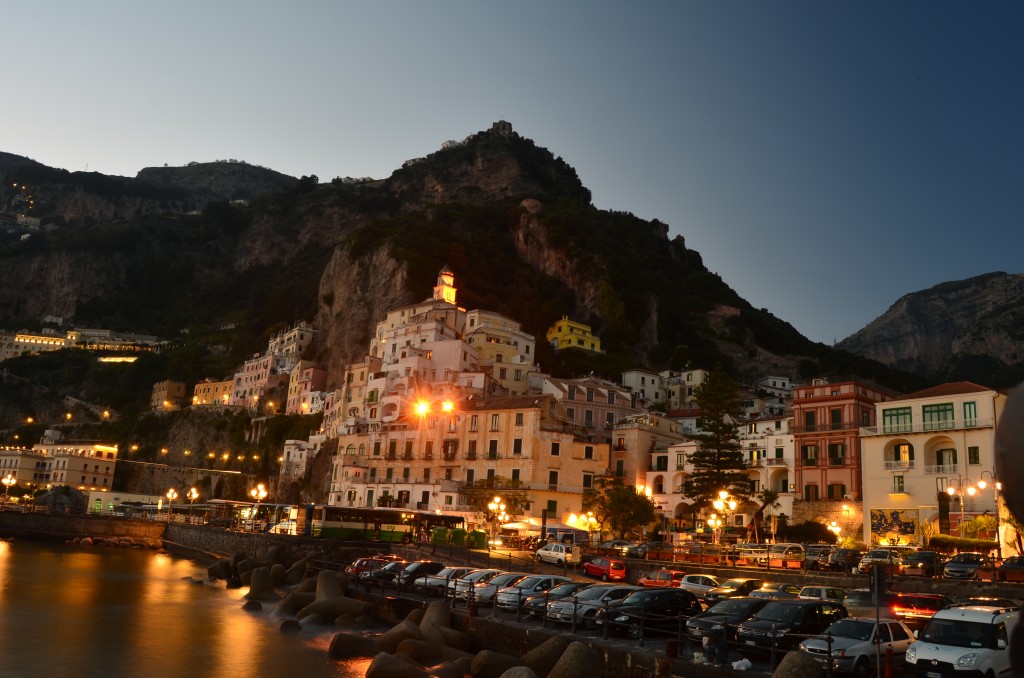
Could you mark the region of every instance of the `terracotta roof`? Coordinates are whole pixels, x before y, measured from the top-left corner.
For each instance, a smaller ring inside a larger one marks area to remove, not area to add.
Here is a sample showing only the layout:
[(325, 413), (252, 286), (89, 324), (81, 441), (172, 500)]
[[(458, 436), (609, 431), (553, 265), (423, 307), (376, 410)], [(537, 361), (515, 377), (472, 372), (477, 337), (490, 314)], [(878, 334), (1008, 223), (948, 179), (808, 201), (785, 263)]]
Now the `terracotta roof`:
[(906, 400), (945, 396), (965, 394), (992, 391), (993, 389), (970, 382), (950, 382), (909, 394), (893, 400)]

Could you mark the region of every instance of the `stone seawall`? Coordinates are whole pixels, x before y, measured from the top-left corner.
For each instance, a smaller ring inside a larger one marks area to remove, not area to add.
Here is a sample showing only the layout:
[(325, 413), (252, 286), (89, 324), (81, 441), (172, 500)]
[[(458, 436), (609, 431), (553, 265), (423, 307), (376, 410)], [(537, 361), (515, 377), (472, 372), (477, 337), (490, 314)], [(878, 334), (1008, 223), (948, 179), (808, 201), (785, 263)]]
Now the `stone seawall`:
[(52, 540), (64, 541), (75, 538), (92, 537), (110, 538), (115, 537), (128, 537), (134, 539), (163, 539), (165, 523), (103, 516), (55, 514), (36, 512), (25, 512), (18, 510), (2, 510), (0, 514), (0, 538)]

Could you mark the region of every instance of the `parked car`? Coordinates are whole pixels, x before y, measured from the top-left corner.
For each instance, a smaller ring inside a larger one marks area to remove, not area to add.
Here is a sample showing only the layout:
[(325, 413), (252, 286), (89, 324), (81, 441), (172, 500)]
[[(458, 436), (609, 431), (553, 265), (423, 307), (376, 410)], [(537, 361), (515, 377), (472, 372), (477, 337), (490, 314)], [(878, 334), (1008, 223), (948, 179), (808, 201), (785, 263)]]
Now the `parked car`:
[(555, 585), (571, 581), (568, 577), (557, 575), (531, 575), (518, 580), (510, 586), (504, 587), (497, 592), (495, 602), (496, 606), (503, 609), (517, 609), (528, 596), (535, 595), (550, 589)]
[(869, 551), (858, 563), (858, 571), (861, 573), (868, 573), (873, 565), (881, 565), (889, 575), (897, 575), (902, 573), (904, 566), (903, 554), (896, 550), (888, 548), (880, 548)]
[(646, 543), (631, 547), (626, 552), (626, 556), (630, 558), (658, 560), (656, 559), (671, 559), (675, 549), (671, 543), (661, 542), (648, 542)]
[(363, 572), (360, 576), (360, 581), (381, 585), (389, 583), (394, 584), (397, 577), (409, 564), (409, 561), (397, 560), (388, 563), (377, 569)]
[(836, 548), (831, 551), (825, 564), (825, 569), (848, 573), (857, 568), (859, 563), (864, 556), (865, 552), (857, 549), (843, 548)]
[(915, 593), (900, 593), (892, 600), (891, 611), (895, 618), (905, 623), (912, 629), (916, 630), (924, 626), (927, 621), (938, 611), (945, 608), (953, 602), (949, 597), (939, 594)]
[(897, 620), (887, 619), (880, 620), (877, 625), (873, 617), (850, 617), (836, 620), (824, 632), (832, 637), (831, 647), (825, 638), (818, 637), (808, 638), (798, 645), (799, 650), (810, 655), (827, 670), (830, 650), (834, 673), (851, 674), (857, 678), (867, 678), (877, 667), (879, 654), (884, 658), (890, 653), (894, 674), (901, 675), (905, 661), (905, 652), (915, 640), (909, 627)]
[(681, 580), (685, 577), (686, 573), (680, 570), (664, 569), (660, 569), (648, 573), (638, 579), (638, 585), (645, 587), (666, 587), (679, 588)]
[(530, 576), (528, 573), (520, 572), (502, 572), (489, 579), (490, 580), (475, 583), (470, 591), (467, 591), (467, 595), (470, 595), (474, 601), (481, 603), (490, 603), (498, 591), (506, 587), (511, 586), (523, 578)]
[(796, 600), (770, 602), (750, 619), (740, 624), (737, 630), (737, 647), (742, 654), (770, 654), (774, 645), (777, 651), (787, 651), (795, 648), (805, 636), (819, 634), (834, 622), (847, 616), (846, 608), (841, 604), (824, 601)]
[(709, 635), (715, 625), (723, 625), (727, 639), (734, 641), (736, 637), (736, 629), (740, 623), (750, 618), (758, 611), (770, 602), (768, 599), (747, 597), (742, 596), (723, 599), (705, 611), (690, 618), (686, 624), (686, 634), (690, 640), (700, 643), (705, 636)]
[(827, 564), (828, 558), (835, 547), (830, 545), (820, 545), (816, 544), (805, 547), (805, 569), (815, 571), (827, 569)]
[(355, 560), (344, 569), (346, 575), (357, 577), (363, 573), (381, 568), (387, 563), (393, 560), (389, 558), (375, 557), (362, 557)]
[(395, 582), (397, 586), (411, 589), (415, 580), (420, 577), (437, 573), (445, 568), (445, 564), (439, 561), (422, 560), (409, 563), (395, 578)]
[(504, 571), (497, 569), (476, 569), (467, 573), (460, 578), (456, 578), (448, 582), (448, 588), (449, 596), (455, 598), (466, 599), (469, 591), (478, 583), (485, 582), (502, 573)]
[(626, 584), (602, 584), (588, 587), (569, 598), (565, 598), (549, 603), (547, 610), (547, 621), (570, 624), (575, 617), (575, 623), (585, 628), (594, 628), (596, 615), (599, 609), (612, 602), (623, 598), (634, 590), (641, 590), (640, 587)]
[(760, 587), (748, 593), (751, 597), (771, 600), (796, 599), (800, 591), (800, 587), (794, 584), (782, 582), (764, 582)]
[(1000, 598), (984, 596), (971, 596), (973, 597), (960, 598), (947, 606), (947, 608), (973, 606), (986, 606), (1010, 609), (1020, 609), (1020, 605), (1017, 601), (1006, 598)]
[(906, 555), (904, 562), (903, 574), (907, 575), (911, 575), (931, 577), (935, 577), (941, 574), (944, 561), (943, 557), (938, 552), (932, 551), (917, 551)]
[(425, 574), (417, 578), (413, 582), (413, 589), (421, 591), (428, 594), (442, 595), (451, 580), (456, 580), (474, 569), (467, 567), (447, 567), (434, 574)]
[(764, 584), (764, 580), (752, 578), (734, 578), (726, 581), (716, 588), (707, 591), (704, 595), (704, 600), (708, 605), (712, 605), (725, 598), (736, 596), (747, 596), (759, 588)]
[(688, 590), (696, 595), (699, 599), (703, 600), (706, 593), (711, 590), (718, 588), (721, 584), (718, 578), (711, 574), (686, 574), (680, 581), (679, 587)]
[(917, 639), (907, 650), (905, 657), (906, 665), (921, 676), (933, 675), (952, 676), (961, 673), (966, 676), (1006, 676), (1011, 674), (1010, 652), (1007, 650), (1010, 636), (1019, 619), (1019, 611), (980, 606), (976, 607), (960, 607), (938, 611), (918, 633)]
[(634, 543), (624, 540), (611, 540), (609, 541), (603, 542), (597, 545), (596, 548), (614, 552), (620, 555), (625, 555), (629, 548), (633, 547)]
[(593, 585), (589, 582), (575, 581), (567, 581), (541, 593), (529, 596), (523, 602), (524, 613), (528, 616), (543, 617), (546, 613), (547, 605), (552, 602), (573, 596), (583, 589)]
[(996, 581), (1024, 581), (1024, 556), (1010, 556), (1003, 560), (996, 568), (994, 577)]
[[(843, 603), (850, 616), (862, 616), (874, 618), (876, 611), (875, 599), (869, 588), (857, 588), (848, 591)], [(878, 607), (878, 614), (882, 617), (894, 617), (892, 607), (897, 597), (897, 593), (883, 592), (879, 594)]]
[[(801, 561), (805, 559), (806, 553), (804, 545), (795, 543), (777, 543), (769, 546), (767, 553), (764, 558), (774, 561), (780, 560), (786, 562)], [(759, 564), (766, 564), (763, 560)]]
[(813, 585), (804, 587), (799, 590), (798, 598), (808, 600), (825, 600), (842, 604), (847, 596), (846, 590), (833, 586)]
[(956, 579), (978, 579), (979, 571), (984, 568), (994, 568), (994, 562), (988, 555), (975, 552), (961, 552), (945, 563), (942, 572), (943, 578)]
[(571, 545), (558, 543), (549, 543), (536, 551), (535, 556), (537, 561), (555, 564), (560, 566), (568, 563), (572, 563), (576, 562), (576, 556)]
[(590, 561), (582, 564), (580, 568), (582, 573), (599, 578), (603, 581), (625, 581), (626, 577), (626, 567), (623, 561), (600, 556), (596, 556)]
[(694, 594), (684, 589), (672, 588), (650, 590), (642, 588), (630, 593), (625, 597), (598, 610), (595, 620), (597, 627), (607, 624), (609, 633), (627, 635), (631, 638), (638, 639), (644, 636), (648, 631), (665, 630), (677, 631), (680, 617), (691, 617), (704, 609)]

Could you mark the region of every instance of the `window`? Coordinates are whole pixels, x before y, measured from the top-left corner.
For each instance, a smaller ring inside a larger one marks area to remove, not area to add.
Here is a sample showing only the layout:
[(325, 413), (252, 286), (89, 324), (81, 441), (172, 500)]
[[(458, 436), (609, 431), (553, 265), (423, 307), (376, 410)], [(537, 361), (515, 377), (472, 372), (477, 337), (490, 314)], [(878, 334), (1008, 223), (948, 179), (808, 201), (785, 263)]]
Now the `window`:
[(584, 448), (584, 459), (591, 460), (594, 458), (594, 447), (590, 445), (586, 445)]
[(521, 381), (522, 379), (522, 370), (518, 369), (517, 368), (514, 372), (514, 380), (517, 381)]
[(413, 450), (413, 441), (408, 439), (405, 443), (405, 448), (404, 452), (406, 457), (411, 457)]
[(582, 486), (584, 489), (593, 488), (593, 473), (584, 473), (582, 482), (583, 482)]
[(836, 444), (828, 444), (828, 449), (829, 465), (841, 465), (844, 463), (845, 451), (846, 446), (842, 443)]
[(386, 477), (387, 479), (391, 479), (393, 477), (393, 473), (394, 469), (392, 467), (388, 467), (386, 470)]
[(388, 453), (389, 457), (394, 458), (397, 453), (397, 440), (390, 440), (388, 446)]
[(478, 415), (471, 415), (470, 420), (470, 425), (469, 429), (472, 433), (478, 430)]
[(611, 429), (614, 425), (614, 412), (606, 412), (606, 420), (605, 422), (606, 428)]
[(616, 401), (616, 395), (613, 391), (609, 391), (607, 395), (607, 403), (610, 405), (614, 405)]
[(831, 409), (830, 413), (831, 421), (831, 430), (839, 430), (843, 428), (842, 423), (842, 409)]
[(475, 469), (466, 469), (466, 480), (467, 484), (471, 484), (474, 482), (475, 474)]
[(624, 460), (616, 460), (615, 477), (620, 477), (620, 478), (625, 476), (624, 467)]
[(775, 450), (775, 458), (778, 459), (783, 459), (784, 453), (784, 448), (780, 447), (776, 447)]
[(819, 489), (817, 484), (808, 484), (804, 486), (804, 499), (808, 501), (818, 500), (819, 496)]
[(968, 454), (968, 465), (980, 465), (980, 450), (978, 446), (968, 446), (967, 450)]
[(488, 459), (498, 459), (498, 439), (492, 439), (488, 441)]
[(883, 427), (883, 433), (890, 434), (911, 432), (913, 428), (912, 423), (912, 412), (910, 407), (902, 407), (898, 408), (884, 409), (882, 413)]
[(445, 495), (444, 500), (445, 505), (449, 506), (453, 504), (453, 497), (450, 495)]
[(904, 477), (901, 475), (893, 475), (893, 486), (892, 493), (905, 493)]
[(432, 458), (433, 445), (433, 441), (428, 440), (425, 443), (424, 455), (426, 459)]
[(492, 468), (488, 469), (487, 470), (487, 476), (486, 476), (488, 480), (492, 480), (495, 476), (495, 470)]
[(846, 495), (845, 485), (832, 483), (828, 485), (827, 491), (828, 493), (828, 499), (838, 500), (839, 499), (843, 499)]
[(512, 469), (511, 475), (511, 479), (514, 481), (519, 481), (520, 479), (520, 469)]
[(567, 411), (567, 417), (570, 422), (575, 422), (575, 409), (573, 408), (567, 408), (566, 413)]
[(551, 442), (551, 456), (560, 456), (560, 442)]
[(467, 459), (475, 459), (477, 448), (477, 440), (470, 440), (467, 444)]
[(492, 414), (491, 416), (490, 431), (499, 431), (499, 414)]
[(586, 410), (584, 418), (584, 425), (592, 428), (594, 425), (594, 414), (592, 410)]
[(517, 438), (513, 440), (513, 455), (522, 455), (523, 440), (522, 438)]
[(954, 413), (954, 406), (951, 402), (942, 404), (926, 405), (922, 406), (922, 412), (923, 426), (924, 430), (934, 430), (949, 429), (953, 427)]
[(431, 478), (431, 468), (426, 466), (423, 470), (423, 477), (424, 481), (429, 481)]
[(594, 402), (594, 391), (592, 388), (588, 388), (587, 390), (586, 388), (586, 398), (587, 402)]
[(499, 379), (502, 380), (506, 380), (507, 378), (507, 368), (503, 367), (499, 369)]
[(410, 468), (408, 467), (404, 467), (403, 470), (403, 479), (409, 479), (410, 477)]
[(817, 464), (818, 449), (818, 445), (805, 445), (801, 447), (801, 458), (805, 466), (813, 466)]
[(974, 402), (963, 402), (964, 426), (967, 427), (973, 427), (977, 426), (977, 404)]
[(570, 385), (567, 392), (567, 399), (571, 400), (575, 400), (576, 396), (576, 386)]
[(374, 444), (373, 451), (373, 455), (378, 457), (381, 453), (381, 441), (375, 441)]
[(811, 432), (815, 431), (815, 411), (809, 411), (804, 413), (804, 419), (805, 429), (807, 432)]
[(547, 511), (549, 516), (557, 515), (557, 500), (548, 500), (547, 505)]

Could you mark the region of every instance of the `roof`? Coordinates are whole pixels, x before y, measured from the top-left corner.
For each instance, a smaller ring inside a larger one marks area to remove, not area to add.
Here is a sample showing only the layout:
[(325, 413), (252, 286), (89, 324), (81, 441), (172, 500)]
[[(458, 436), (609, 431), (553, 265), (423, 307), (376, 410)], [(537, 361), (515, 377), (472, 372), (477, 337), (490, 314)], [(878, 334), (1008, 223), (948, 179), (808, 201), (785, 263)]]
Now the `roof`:
[(909, 394), (893, 400), (905, 400), (954, 395), (992, 391), (993, 389), (976, 384), (972, 382), (950, 382)]
[(964, 619), (970, 621), (984, 623), (991, 623), (993, 619), (999, 616), (1017, 616), (1017, 610), (1007, 610), (1006, 608), (994, 606), (982, 606), (970, 606), (947, 608), (936, 612), (933, 618), (944, 619)]

